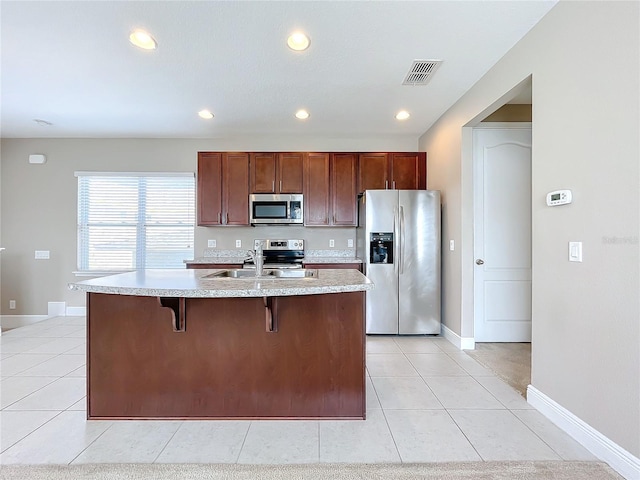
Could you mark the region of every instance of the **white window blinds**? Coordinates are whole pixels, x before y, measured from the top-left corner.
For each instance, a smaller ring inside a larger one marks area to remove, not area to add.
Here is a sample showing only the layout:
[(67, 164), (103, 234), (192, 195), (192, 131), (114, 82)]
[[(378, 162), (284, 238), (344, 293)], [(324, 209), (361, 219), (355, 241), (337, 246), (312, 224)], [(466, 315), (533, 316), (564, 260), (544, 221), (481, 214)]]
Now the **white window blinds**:
[(156, 268), (185, 268), (184, 260), (193, 258), (194, 250), (195, 206), (195, 187), (194, 174), (106, 173), (77, 172), (78, 184), (78, 270), (86, 272), (98, 272)]

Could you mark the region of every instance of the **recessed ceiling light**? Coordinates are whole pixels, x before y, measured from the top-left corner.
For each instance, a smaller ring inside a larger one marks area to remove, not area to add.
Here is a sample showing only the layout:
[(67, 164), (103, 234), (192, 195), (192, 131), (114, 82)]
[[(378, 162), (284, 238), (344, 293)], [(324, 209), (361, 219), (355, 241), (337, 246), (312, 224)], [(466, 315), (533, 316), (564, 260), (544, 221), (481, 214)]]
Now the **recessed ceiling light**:
[(395, 116), (396, 119), (399, 120), (405, 120), (409, 118), (410, 116), (409, 112), (408, 112), (405, 110), (400, 110)]
[(198, 114), (201, 118), (206, 119), (210, 119), (214, 117), (214, 115), (208, 110), (205, 109), (200, 111), (199, 110)]
[(157, 45), (156, 41), (150, 34), (143, 30), (139, 29), (132, 32), (129, 37), (131, 43), (143, 49), (151, 50), (156, 49)]
[(310, 115), (307, 110), (301, 109), (295, 113), (295, 117), (299, 119), (303, 120), (307, 119)]
[(289, 36), (287, 40), (287, 44), (292, 50), (297, 51), (302, 51), (307, 49), (310, 44), (310, 40), (308, 36), (301, 32), (294, 32)]

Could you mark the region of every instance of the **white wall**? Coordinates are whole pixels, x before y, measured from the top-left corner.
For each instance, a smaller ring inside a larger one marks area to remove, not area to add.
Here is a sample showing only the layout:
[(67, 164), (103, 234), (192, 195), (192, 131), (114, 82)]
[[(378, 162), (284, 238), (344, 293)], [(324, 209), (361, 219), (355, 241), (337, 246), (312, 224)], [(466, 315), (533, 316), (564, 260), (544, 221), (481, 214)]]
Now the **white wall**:
[[(1, 206), (2, 234), (0, 242), (7, 249), (1, 255), (1, 313), (5, 315), (46, 315), (48, 301), (64, 301), (69, 306), (84, 306), (84, 295), (67, 289), (68, 283), (84, 279), (73, 276), (76, 265), (77, 182), (74, 171), (159, 171), (196, 172), (198, 151), (417, 151), (417, 139), (406, 137), (345, 139), (276, 138), (253, 138), (187, 140), (183, 139), (1, 139)], [(255, 238), (263, 238), (267, 233), (301, 235), (311, 249), (328, 249), (328, 238), (334, 238), (336, 247), (346, 249), (347, 238), (354, 238), (354, 228), (295, 228), (291, 230), (245, 227), (197, 227), (196, 231), (195, 256), (201, 256), (209, 238), (218, 239), (218, 248), (235, 248), (235, 239), (241, 239), (246, 246)], [(29, 153), (41, 153), (47, 155), (47, 162), (41, 166), (28, 164)], [(51, 260), (34, 260), (34, 250), (50, 250)], [(17, 310), (8, 310), (9, 299), (17, 300)]]
[[(635, 456), (640, 456), (640, 313), (638, 295), (640, 290), (639, 219), (640, 50), (638, 2), (560, 2), (420, 139), (420, 150), (428, 151), (428, 188), (444, 190), (443, 242), (453, 239), (463, 247), (453, 252), (446, 250), (443, 262), (445, 324), (461, 336), (473, 336), (472, 286), (472, 160), (464, 153), (468, 140), (462, 130), (498, 107), (506, 93), (532, 75), (533, 85), (533, 200), (533, 306), (532, 385)], [(560, 188), (573, 189), (574, 204), (556, 208), (545, 207), (545, 193)], [(567, 262), (568, 241), (583, 241), (584, 263)]]

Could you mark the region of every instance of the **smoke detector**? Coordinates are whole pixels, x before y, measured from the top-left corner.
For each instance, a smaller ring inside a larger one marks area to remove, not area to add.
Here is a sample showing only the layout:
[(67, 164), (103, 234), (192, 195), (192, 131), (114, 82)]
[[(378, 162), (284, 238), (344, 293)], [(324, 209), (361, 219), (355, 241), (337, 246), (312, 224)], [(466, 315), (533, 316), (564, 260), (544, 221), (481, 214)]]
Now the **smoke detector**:
[(415, 86), (420, 85), (426, 85), (438, 68), (442, 62), (442, 60), (414, 60), (402, 84)]

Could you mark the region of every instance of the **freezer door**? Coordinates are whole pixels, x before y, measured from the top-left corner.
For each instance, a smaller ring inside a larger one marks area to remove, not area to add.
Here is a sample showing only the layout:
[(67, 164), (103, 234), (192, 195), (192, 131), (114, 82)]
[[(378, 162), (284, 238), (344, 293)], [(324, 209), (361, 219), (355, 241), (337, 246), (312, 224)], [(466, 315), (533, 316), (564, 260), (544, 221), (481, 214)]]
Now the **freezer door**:
[(399, 238), (399, 334), (440, 334), (441, 326), (441, 276), (440, 191), (414, 191), (400, 190), (399, 195), (399, 221), (400, 225)]
[[(365, 274), (375, 285), (374, 289), (366, 292), (366, 334), (398, 334), (398, 278), (396, 257), (397, 253), (397, 243), (395, 232), (397, 221), (397, 191), (389, 190), (374, 190), (366, 191), (363, 197), (364, 203), (361, 207), (361, 211), (365, 211), (364, 245), (365, 249), (364, 262)], [(372, 261), (379, 261), (379, 255), (371, 249), (371, 236), (379, 233), (393, 233), (394, 240), (393, 255), (388, 255), (390, 263), (372, 263)]]

